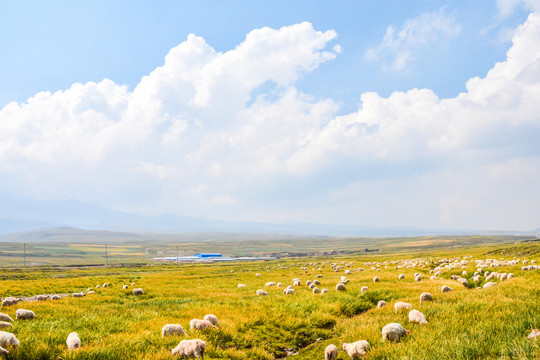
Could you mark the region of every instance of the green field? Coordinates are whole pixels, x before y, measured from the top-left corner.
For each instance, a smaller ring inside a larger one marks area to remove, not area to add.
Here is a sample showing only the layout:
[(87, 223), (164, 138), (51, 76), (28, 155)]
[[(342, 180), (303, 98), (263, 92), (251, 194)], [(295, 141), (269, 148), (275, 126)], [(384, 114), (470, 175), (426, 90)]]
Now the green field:
[[(295, 248), (308, 252), (315, 248), (340, 249), (335, 255), (282, 259), (264, 262), (209, 264), (136, 266), (85, 268), (4, 268), (0, 278), (0, 296), (28, 297), (39, 294), (69, 294), (93, 288), (97, 292), (82, 298), (66, 297), (57, 301), (24, 301), (0, 310), (14, 318), (17, 308), (33, 310), (38, 318), (33, 320), (14, 320), (12, 330), (22, 345), (12, 350), (6, 359), (171, 359), (170, 351), (182, 339), (203, 339), (207, 345), (205, 359), (324, 359), (324, 348), (331, 343), (341, 348), (341, 343), (367, 340), (372, 347), (366, 359), (538, 359), (540, 355), (540, 340), (526, 339), (532, 328), (540, 328), (540, 271), (521, 271), (522, 264), (487, 269), (514, 274), (512, 279), (501, 281), (491, 288), (475, 289), (485, 282), (484, 278), (466, 288), (449, 277), (467, 270), (466, 278), (471, 279), (476, 269), (475, 263), (442, 271), (439, 279), (429, 280), (430, 272), (444, 258), (501, 259), (540, 260), (540, 242), (502, 241), (491, 244), (484, 238), (422, 238), (417, 242), (407, 239), (384, 239), (368, 247), (379, 248), (379, 252), (362, 252), (367, 243), (358, 242), (355, 247), (345, 247), (353, 240), (337, 239), (335, 243), (305, 245), (292, 242)], [(412, 332), (398, 343), (382, 342), (381, 327), (392, 322), (400, 323)], [(408, 323), (408, 312), (394, 313), (393, 304), (397, 301), (405, 301), (424, 314), (429, 322), (426, 326)], [(189, 321), (211, 313), (220, 319), (220, 328), (203, 331), (190, 330)], [(169, 322), (183, 325), (188, 337), (161, 337), (161, 327)], [(68, 351), (65, 343), (67, 334), (74, 331), (79, 333), (83, 345), (78, 352)], [(320, 288), (328, 288), (328, 294), (313, 294), (306, 284), (306, 280), (314, 280), (318, 274), (322, 275)], [(345, 270), (365, 269), (345, 275), (350, 281), (345, 292), (337, 292), (334, 288)], [(119, 256), (148, 249), (124, 244), (114, 250)], [(292, 295), (282, 295), (283, 288), (292, 284), (293, 278), (301, 278), (301, 284)], [(279, 245), (259, 246), (253, 251), (272, 252), (290, 242), (284, 241)], [(421, 259), (415, 267), (394, 268), (410, 259)], [(72, 250), (93, 254), (94, 247), (80, 244)], [(419, 303), (421, 292), (433, 293), (434, 301)], [(145, 295), (133, 296), (131, 282), (144, 289)], [(346, 264), (338, 272), (331, 268), (331, 263)], [(283, 283), (282, 287), (264, 287), (270, 281)], [(255, 296), (256, 289), (266, 290), (270, 296)], [(442, 294), (441, 285), (448, 285), (455, 290)], [(375, 306), (380, 299), (389, 304), (379, 310)], [(422, 273), (422, 281), (414, 282), (413, 273)], [(347, 353), (340, 350), (339, 359), (348, 359)], [(369, 290), (362, 295), (360, 288), (367, 285)], [(166, 244), (159, 244), (155, 249), (167, 249)], [(106, 288), (94, 288), (104, 283), (111, 284)], [(405, 274), (405, 280), (397, 280), (400, 273)], [(373, 276), (378, 276), (381, 282), (373, 282)], [(246, 288), (237, 288), (238, 283), (246, 284)], [(130, 285), (128, 290), (121, 290), (124, 284)], [(169, 244), (170, 251), (177, 246)]]

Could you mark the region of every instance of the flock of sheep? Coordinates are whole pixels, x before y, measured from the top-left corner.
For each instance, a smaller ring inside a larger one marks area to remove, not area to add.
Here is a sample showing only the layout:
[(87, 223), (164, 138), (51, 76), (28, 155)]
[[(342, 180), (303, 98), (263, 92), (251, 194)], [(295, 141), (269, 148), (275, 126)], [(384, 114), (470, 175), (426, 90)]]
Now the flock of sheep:
[[(486, 260), (474, 260), (476, 271), (470, 279), (455, 275), (450, 278), (467, 287), (481, 280), (485, 281), (483, 289), (494, 285), (496, 280), (502, 281), (513, 278), (513, 273), (501, 273), (487, 269), (520, 264), (520, 260), (502, 260), (488, 259)], [(171, 350), (171, 354), (183, 357), (204, 359), (206, 343), (198, 338), (190, 340), (182, 340), (176, 347)], [(381, 267), (395, 267), (395, 269), (420, 267), (426, 268), (434, 263), (424, 259), (377, 262), (369, 262), (363, 263), (371, 270), (380, 271)], [(443, 270), (464, 269), (473, 261), (468, 257), (463, 258), (447, 259), (438, 260), (436, 267), (430, 271), (431, 279), (437, 279)], [(335, 272), (344, 271), (345, 275), (366, 270), (362, 268), (353, 269), (353, 263), (333, 263), (324, 261), (320, 263), (297, 264), (303, 272), (307, 273), (307, 266), (320, 270), (328, 263)], [(409, 303), (398, 301), (393, 304), (395, 313), (408, 310), (409, 323), (429, 324), (424, 314), (417, 310)], [(410, 332), (398, 323), (389, 323), (382, 328), (382, 339), (394, 342), (399, 340)], [(342, 343), (342, 349), (352, 358), (364, 357), (370, 349), (370, 344), (365, 340), (361, 340), (351, 343)], [(219, 321), (215, 315), (207, 314), (201, 319), (194, 319), (190, 321), (190, 330), (205, 330), (219, 327)], [(14, 305), (21, 301), (28, 300), (34, 301), (55, 300), (61, 299), (68, 295), (37, 295), (27, 299), (7, 297), (2, 300), (2, 307)], [(14, 334), (4, 331), (0, 331), (0, 354), (9, 354), (7, 348), (20, 346), (19, 341)], [(169, 336), (187, 336), (181, 324), (166, 324), (161, 331), (162, 337)], [(66, 343), (68, 350), (78, 350), (81, 346), (81, 340), (77, 332), (70, 332), (67, 338)], [(328, 289), (319, 289), (321, 274), (317, 274), (315, 280), (307, 280), (306, 285), (314, 294), (328, 294)], [(16, 320), (29, 320), (37, 318), (33, 311), (24, 309), (18, 309), (15, 314)], [(324, 354), (326, 360), (335, 360), (338, 356), (338, 348), (333, 344), (326, 347)], [(294, 278), (291, 285), (284, 287), (283, 294), (292, 296), (295, 292), (293, 288), (302, 286), (300, 278)], [(0, 313), (0, 329), (11, 328), (13, 320), (8, 314)], [(349, 281), (346, 276), (341, 276), (335, 287), (335, 291), (346, 291)], [(537, 270), (536, 261), (532, 260), (530, 265), (525, 259), (521, 271)], [(424, 292), (419, 295), (419, 302), (432, 301), (433, 297), (431, 293)], [(72, 297), (79, 298), (95, 292), (92, 288), (88, 288), (86, 292), (72, 293)], [(142, 288), (132, 288), (133, 295), (137, 296), (146, 294)], [(533, 338), (540, 337), (540, 330), (534, 328), (528, 337)], [(280, 282), (266, 282), (265, 287), (283, 287)], [(255, 293), (260, 296), (267, 296), (268, 292), (258, 288)], [(448, 286), (444, 284), (441, 289), (442, 294), (453, 290)], [(414, 273), (414, 281), (422, 281), (422, 274)], [(380, 300), (376, 308), (381, 308), (387, 305), (384, 300)], [(404, 274), (398, 274), (398, 280), (406, 279)], [(361, 293), (368, 291), (368, 286), (362, 286)], [(246, 284), (238, 284), (238, 289), (245, 288)], [(467, 270), (462, 270), (462, 276), (467, 276)], [(379, 282), (379, 277), (375, 276), (372, 281)], [(271, 271), (274, 267), (267, 266), (267, 272)], [(123, 285), (122, 289), (127, 290), (129, 285)], [(105, 288), (110, 285), (106, 283), (100, 286)], [(278, 265), (282, 269), (289, 269), (282, 265)], [(256, 277), (262, 276), (257, 272)]]

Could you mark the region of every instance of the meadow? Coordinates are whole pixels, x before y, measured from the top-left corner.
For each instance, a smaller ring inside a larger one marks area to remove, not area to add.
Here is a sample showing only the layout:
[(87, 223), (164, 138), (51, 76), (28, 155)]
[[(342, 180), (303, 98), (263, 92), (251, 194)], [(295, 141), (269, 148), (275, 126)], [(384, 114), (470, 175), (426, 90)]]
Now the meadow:
[[(526, 339), (532, 328), (540, 328), (540, 271), (521, 271), (522, 261), (540, 260), (540, 245), (538, 241), (505, 243), (459, 247), (433, 247), (433, 242), (423, 242), (420, 249), (406, 241), (399, 251), (281, 259), (263, 262), (242, 262), (211, 264), (165, 265), (83, 268), (3, 268), (0, 280), (0, 296), (28, 297), (39, 294), (69, 294), (93, 288), (96, 293), (80, 298), (65, 297), (57, 301), (25, 301), (13, 306), (3, 307), (1, 311), (14, 318), (18, 308), (33, 310), (38, 318), (33, 320), (15, 320), (11, 330), (22, 344), (11, 351), (5, 359), (89, 359), (171, 359), (170, 351), (182, 339), (202, 339), (207, 343), (205, 359), (324, 359), (324, 347), (333, 343), (340, 349), (343, 342), (367, 340), (372, 347), (366, 359), (540, 359), (540, 340)], [(442, 271), (439, 279), (430, 280), (430, 272), (444, 258), (461, 258), (472, 255), (471, 259), (521, 259), (519, 265), (487, 269), (491, 271), (513, 273), (514, 277), (489, 288), (476, 289), (486, 281), (473, 282), (471, 278), (476, 269), (474, 261), (467, 263), (466, 269), (460, 267)], [(392, 322), (397, 322), (412, 332), (398, 343), (382, 342), (381, 327)], [(405, 301), (424, 314), (430, 324), (422, 325), (408, 323), (408, 311), (395, 314), (393, 304), (397, 301)], [(221, 323), (219, 328), (202, 331), (190, 330), (189, 321), (210, 313), (216, 315)], [(161, 337), (161, 327), (169, 323), (181, 324), (187, 333), (186, 337)], [(65, 343), (67, 334), (74, 331), (80, 335), (82, 346), (78, 351), (68, 351)], [(320, 289), (327, 288), (329, 294), (313, 294), (305, 282), (313, 279), (322, 274)], [(423, 266), (396, 268), (398, 262), (419, 258), (426, 262)], [(283, 295), (283, 288), (291, 284), (294, 277), (302, 280), (293, 295)], [(350, 280), (345, 292), (336, 292), (335, 286), (343, 274)], [(465, 269), (470, 285), (466, 287), (451, 279), (451, 275), (461, 275)], [(434, 301), (420, 303), (419, 297), (422, 292), (432, 293)], [(133, 296), (131, 282), (145, 290), (145, 295)], [(256, 289), (266, 290), (269, 296), (255, 296)], [(454, 291), (441, 293), (442, 285), (449, 285)], [(282, 287), (264, 285), (270, 281), (283, 283)], [(385, 300), (388, 306), (377, 309), (378, 300)], [(337, 273), (331, 267), (332, 262), (343, 266)], [(413, 273), (422, 273), (422, 281), (414, 281)], [(338, 359), (348, 359), (348, 355), (340, 350)], [(370, 288), (364, 294), (360, 290), (362, 285)], [(110, 284), (107, 288), (95, 288), (104, 283)], [(400, 273), (405, 275), (405, 280), (397, 280)], [(123, 284), (129, 284), (128, 290), (121, 289)], [(237, 288), (238, 283), (246, 284), (244, 288)], [(372, 282), (375, 275), (381, 281)], [(345, 269), (353, 272), (345, 275)]]

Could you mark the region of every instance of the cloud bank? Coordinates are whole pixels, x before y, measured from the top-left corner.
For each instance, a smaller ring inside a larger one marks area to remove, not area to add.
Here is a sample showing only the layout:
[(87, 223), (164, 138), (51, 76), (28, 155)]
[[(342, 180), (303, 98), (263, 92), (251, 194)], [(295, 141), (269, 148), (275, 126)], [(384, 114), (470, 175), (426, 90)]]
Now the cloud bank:
[[(340, 50), (335, 31), (316, 31), (308, 22), (276, 29), (264, 28), (251, 31), (237, 48), (223, 53), (215, 51), (203, 38), (191, 35), (167, 54), (164, 64), (143, 78), (133, 90), (107, 79), (97, 83), (75, 84), (65, 91), (39, 93), (24, 103), (11, 103), (0, 110), (0, 189), (5, 192), (40, 198), (74, 198), (124, 209), (157, 213), (166, 211), (195, 216), (202, 215), (224, 219), (280, 221), (296, 220), (365, 225), (396, 225), (530, 229), (539, 217), (540, 147), (537, 142), (540, 131), (540, 16), (533, 14), (517, 29), (505, 61), (495, 64), (485, 77), (470, 78), (463, 93), (454, 98), (441, 99), (430, 89), (414, 89), (384, 98), (375, 93), (362, 93), (358, 111), (338, 117), (339, 104), (331, 99), (319, 99), (296, 89), (295, 82), (337, 56)], [(459, 30), (453, 22), (438, 21), (442, 26), (433, 33), (421, 18), (407, 23), (399, 32), (387, 30), (388, 43), (406, 53), (415, 34), (425, 34), (415, 41), (425, 44), (441, 34)], [(403, 61), (396, 58), (394, 65), (409, 62), (410, 54)]]

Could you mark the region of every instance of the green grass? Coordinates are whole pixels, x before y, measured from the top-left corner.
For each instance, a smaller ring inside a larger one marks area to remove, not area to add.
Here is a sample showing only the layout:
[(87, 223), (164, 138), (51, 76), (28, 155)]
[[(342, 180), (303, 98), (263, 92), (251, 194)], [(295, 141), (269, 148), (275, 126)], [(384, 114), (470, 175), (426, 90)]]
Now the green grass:
[[(161, 338), (161, 327), (168, 323), (178, 323), (184, 327), (189, 339), (199, 338), (207, 342), (207, 359), (268, 359), (283, 358), (289, 353), (297, 353), (293, 359), (322, 359), (325, 346), (332, 343), (341, 348), (342, 343), (365, 339), (372, 345), (367, 359), (534, 359), (540, 357), (540, 341), (527, 340), (531, 328), (540, 328), (540, 271), (520, 271), (520, 265), (496, 268), (500, 272), (513, 272), (515, 277), (488, 289), (466, 288), (448, 278), (464, 269), (444, 271), (439, 280), (429, 280), (429, 269), (436, 266), (436, 257), (457, 257), (471, 254), (482, 259), (495, 257), (486, 254), (502, 248), (499, 244), (461, 249), (439, 250), (424, 250), (421, 256), (434, 258), (428, 267), (394, 269), (395, 265), (380, 265), (376, 271), (363, 262), (409, 259), (419, 256), (406, 252), (317, 258), (285, 259), (268, 262), (148, 266), (142, 267), (52, 269), (37, 268), (26, 271), (7, 269), (0, 276), (0, 296), (28, 296), (45, 293), (74, 293), (108, 282), (111, 287), (95, 289), (96, 293), (82, 298), (68, 297), (58, 301), (24, 302), (0, 310), (15, 318), (16, 308), (32, 309), (39, 318), (27, 321), (16, 320), (12, 331), (22, 344), (18, 349), (13, 349), (6, 359), (88, 359), (171, 359), (170, 351), (183, 338), (173, 337)], [(429, 325), (408, 324), (407, 312), (395, 314), (393, 308), (394, 301), (406, 301), (425, 314)], [(400, 322), (411, 334), (398, 343), (382, 342), (381, 327), (390, 322)], [(216, 315), (220, 319), (221, 328), (204, 331), (190, 331), (189, 320), (201, 317), (208, 313)], [(295, 294), (287, 296), (282, 294), (283, 287), (264, 287), (265, 282), (272, 281), (289, 285), (296, 276), (302, 280), (302, 287), (295, 287)], [(65, 344), (68, 332), (79, 332), (83, 347), (77, 352), (69, 352)], [(346, 276), (350, 281), (345, 292), (335, 292), (335, 285), (346, 269), (361, 268), (366, 269)], [(317, 274), (323, 275), (319, 288), (328, 288), (328, 295), (314, 294), (305, 285), (306, 280), (314, 280)], [(334, 272), (327, 263), (321, 267), (308, 264), (323, 261), (354, 262), (353, 267)], [(144, 289), (147, 295), (137, 297), (120, 287), (131, 282)], [(434, 295), (434, 301), (419, 303), (419, 294), (426, 291)], [(424, 280), (415, 283), (412, 276), (416, 271), (425, 274)], [(527, 249), (530, 243), (508, 245), (514, 250)], [(254, 292), (260, 288), (269, 292), (270, 296), (258, 297)], [(444, 295), (440, 289), (444, 283), (455, 290)], [(381, 309), (375, 308), (378, 300), (386, 300), (387, 306)], [(467, 268), (469, 278), (475, 270), (474, 263)], [(340, 351), (339, 359), (348, 359), (347, 353)], [(365, 294), (360, 293), (361, 286), (369, 286)], [(397, 280), (400, 273), (405, 273), (406, 280)], [(377, 284), (372, 280), (375, 274), (381, 279)], [(238, 283), (246, 283), (246, 288), (237, 288)], [(519, 255), (522, 260), (535, 258)], [(500, 254), (496, 257), (514, 258)]]

